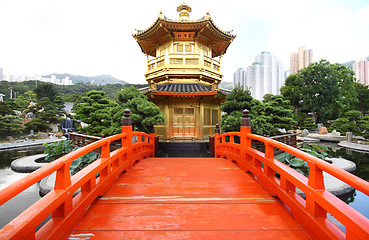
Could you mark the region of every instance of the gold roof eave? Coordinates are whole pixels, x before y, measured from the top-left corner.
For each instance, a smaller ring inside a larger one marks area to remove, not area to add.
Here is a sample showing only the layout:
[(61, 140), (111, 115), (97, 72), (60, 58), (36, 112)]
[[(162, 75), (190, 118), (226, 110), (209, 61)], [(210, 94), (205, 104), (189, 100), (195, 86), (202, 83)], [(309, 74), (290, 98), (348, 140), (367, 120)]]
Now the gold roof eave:
[(211, 39), (212, 43), (214, 47), (213, 52), (213, 57), (215, 57), (223, 55), (230, 44), (236, 36), (230, 33), (232, 32), (223, 31), (215, 25), (208, 14), (201, 19), (197, 20), (171, 20), (160, 14), (156, 21), (149, 28), (145, 30), (137, 30), (137, 33), (132, 35), (140, 45), (142, 52), (148, 55), (156, 57), (156, 46), (161, 44), (161, 41), (167, 41), (173, 38), (172, 31), (195, 31), (197, 34), (206, 36), (206, 38)]

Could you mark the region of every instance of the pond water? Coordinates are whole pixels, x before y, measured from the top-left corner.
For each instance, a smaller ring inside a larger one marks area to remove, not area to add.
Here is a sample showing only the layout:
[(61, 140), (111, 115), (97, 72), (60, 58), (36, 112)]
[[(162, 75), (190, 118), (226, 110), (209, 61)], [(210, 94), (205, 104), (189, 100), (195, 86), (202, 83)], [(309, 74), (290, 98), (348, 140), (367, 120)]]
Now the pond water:
[[(11, 170), (10, 165), (12, 161), (16, 159), (21, 157), (33, 155), (43, 153), (45, 147), (41, 145), (42, 146), (37, 146), (24, 148), (20, 148), (8, 150), (4, 150), (0, 151), (0, 190), (14, 182), (22, 178), (28, 174), (26, 173), (18, 173)], [(38, 186), (35, 184), (18, 195), (11, 200), (4, 204), (0, 206), (0, 228), (4, 227), (8, 223), (14, 218), (30, 206), (39, 199), (40, 199)]]
[[(327, 153), (335, 157), (341, 157), (348, 160), (353, 161), (356, 165), (356, 170), (355, 175), (369, 182), (369, 152), (361, 152), (343, 148), (336, 146), (332, 145), (327, 147), (331, 150)], [(368, 218), (369, 218), (369, 197), (357, 190), (354, 191), (344, 196), (340, 196), (340, 198), (352, 207)]]

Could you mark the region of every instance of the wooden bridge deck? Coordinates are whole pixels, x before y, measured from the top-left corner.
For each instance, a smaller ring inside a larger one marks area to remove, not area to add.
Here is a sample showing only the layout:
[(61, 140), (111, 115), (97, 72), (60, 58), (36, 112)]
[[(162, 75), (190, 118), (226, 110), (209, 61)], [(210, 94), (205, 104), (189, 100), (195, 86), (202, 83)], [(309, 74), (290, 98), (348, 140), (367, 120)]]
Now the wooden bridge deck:
[(79, 225), (69, 239), (77, 238), (102, 239), (244, 239), (266, 239), (270, 238), (283, 239), (310, 239), (295, 221), (285, 206), (282, 201), (269, 195), (256, 181), (251, 173), (245, 173), (232, 163), (224, 159), (214, 158), (149, 158), (138, 163), (126, 173), (120, 175), (119, 179), (108, 191), (104, 196), (95, 200)]

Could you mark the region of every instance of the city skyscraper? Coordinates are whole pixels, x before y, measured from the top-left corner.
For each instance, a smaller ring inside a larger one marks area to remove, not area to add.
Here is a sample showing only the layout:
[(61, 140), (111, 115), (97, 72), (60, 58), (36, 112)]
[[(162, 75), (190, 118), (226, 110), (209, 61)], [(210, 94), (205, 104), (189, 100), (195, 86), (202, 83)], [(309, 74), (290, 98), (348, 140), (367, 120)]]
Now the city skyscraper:
[(355, 77), (364, 85), (369, 85), (369, 61), (365, 58), (356, 60), (353, 66), (353, 70), (355, 73)]
[[(280, 89), (284, 82), (284, 73), (283, 66), (282, 62), (269, 52), (263, 52), (255, 57), (255, 62), (245, 70), (239, 68), (234, 74), (234, 85), (239, 83), (245, 88), (251, 89), (250, 90), (252, 97), (257, 99), (262, 100), (265, 94), (273, 94), (275, 95), (280, 93)], [(244, 72), (246, 76), (244, 78)]]
[(310, 49), (305, 49), (305, 46), (299, 47), (297, 54), (296, 52), (290, 54), (290, 74), (297, 73), (297, 71), (302, 69), (308, 66), (313, 60), (313, 51)]
[(239, 68), (235, 73), (234, 71), (233, 86), (234, 87), (235, 87), (239, 85), (244, 86), (245, 86), (246, 82), (246, 72), (243, 68)]

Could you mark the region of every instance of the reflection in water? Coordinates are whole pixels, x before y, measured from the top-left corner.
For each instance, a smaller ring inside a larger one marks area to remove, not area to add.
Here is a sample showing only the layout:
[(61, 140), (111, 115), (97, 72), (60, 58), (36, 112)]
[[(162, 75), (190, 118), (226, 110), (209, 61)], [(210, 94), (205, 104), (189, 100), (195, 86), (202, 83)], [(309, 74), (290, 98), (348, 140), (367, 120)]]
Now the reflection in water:
[[(0, 190), (14, 182), (22, 178), (28, 174), (26, 173), (18, 173), (11, 170), (10, 165), (12, 161), (16, 159), (21, 157), (43, 153), (44, 146), (40, 146), (30, 147), (28, 148), (14, 149), (3, 151), (5, 150), (0, 151)], [(23, 192), (6, 203), (0, 206), (0, 228), (1, 228), (26, 209), (39, 199), (40, 199), (38, 186), (36, 184), (23, 191)]]
[[(350, 149), (343, 148), (338, 146), (337, 144), (332, 144), (320, 143), (317, 145), (323, 145), (327, 146), (329, 150), (328, 153), (330, 156), (338, 158), (340, 157), (351, 161), (356, 164), (356, 170), (355, 175), (369, 182), (369, 152), (361, 152)], [(369, 218), (369, 197), (358, 190), (354, 190), (356, 191), (338, 197), (343, 201), (359, 212), (366, 217)], [(338, 226), (341, 227), (339, 223)]]

